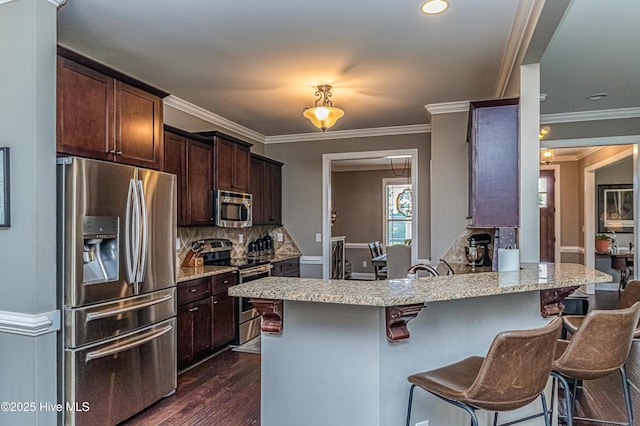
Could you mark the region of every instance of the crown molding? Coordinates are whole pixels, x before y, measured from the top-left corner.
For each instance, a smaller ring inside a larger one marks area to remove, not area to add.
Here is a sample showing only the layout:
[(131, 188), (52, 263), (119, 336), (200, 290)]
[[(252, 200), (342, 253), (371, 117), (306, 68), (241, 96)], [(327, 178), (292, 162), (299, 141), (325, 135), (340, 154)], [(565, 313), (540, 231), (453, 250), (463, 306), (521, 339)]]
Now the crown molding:
[(498, 75), (495, 92), (495, 97), (499, 98), (504, 97), (511, 76), (515, 67), (519, 65), (518, 59), (526, 50), (530, 42), (534, 32), (536, 24), (540, 16), (544, 2), (535, 0), (520, 0), (518, 6), (509, 37), (504, 53)]
[(421, 125), (414, 125), (387, 127), (374, 128), (350, 130), (312, 133), (295, 134), (272, 136), (267, 136), (264, 143), (268, 144), (317, 141), (322, 140), (330, 140), (352, 138), (370, 137), (396, 135), (409, 134), (429, 133), (432, 127), (426, 123)]
[(633, 107), (631, 108), (611, 109), (564, 113), (550, 114), (544, 114), (540, 116), (540, 122), (543, 124), (547, 124), (573, 122), (593, 121), (602, 120), (623, 119), (640, 117), (640, 107)]
[(60, 327), (60, 311), (55, 311), (39, 314), (28, 314), (4, 311), (0, 311), (0, 332), (23, 335), (33, 337), (39, 336), (47, 333), (59, 331)]
[(198, 106), (173, 95), (169, 95), (163, 99), (163, 104), (181, 111), (211, 123), (224, 129), (225, 130), (233, 132), (243, 137), (259, 143), (265, 143), (265, 136), (261, 134), (227, 119)]
[(62, 7), (67, 1), (68, 0), (46, 0), (50, 3), (54, 5), (58, 8)]
[(578, 147), (598, 145), (604, 146), (609, 145), (623, 145), (640, 144), (640, 135), (627, 135), (623, 136), (611, 136), (601, 137), (585, 138), (548, 140), (544, 140), (540, 142), (541, 149), (547, 148), (554, 149), (561, 148)]
[(441, 103), (433, 104), (429, 104), (425, 105), (427, 112), (432, 115), (437, 114), (455, 113), (462, 112), (468, 112), (470, 104), (470, 101), (458, 101), (456, 102)]

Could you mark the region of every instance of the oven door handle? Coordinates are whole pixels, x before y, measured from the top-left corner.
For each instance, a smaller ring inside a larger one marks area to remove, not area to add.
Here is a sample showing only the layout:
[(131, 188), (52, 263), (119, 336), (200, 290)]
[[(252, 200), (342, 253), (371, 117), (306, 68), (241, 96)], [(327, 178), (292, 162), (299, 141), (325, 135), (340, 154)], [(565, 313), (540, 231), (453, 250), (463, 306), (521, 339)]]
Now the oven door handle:
[(270, 275), (271, 265), (270, 265), (266, 268), (260, 268), (259, 270), (243, 271), (239, 271), (239, 278), (242, 283), (244, 279), (252, 277), (258, 275), (264, 274), (266, 273)]

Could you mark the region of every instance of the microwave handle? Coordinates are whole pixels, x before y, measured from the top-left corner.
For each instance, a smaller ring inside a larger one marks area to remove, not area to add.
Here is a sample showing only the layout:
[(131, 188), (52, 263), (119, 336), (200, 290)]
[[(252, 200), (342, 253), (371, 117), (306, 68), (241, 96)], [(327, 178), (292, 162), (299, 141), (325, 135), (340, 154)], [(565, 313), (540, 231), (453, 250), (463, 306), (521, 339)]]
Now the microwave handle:
[(217, 214), (216, 210), (218, 206), (218, 203), (216, 195), (216, 190), (211, 190), (211, 194), (210, 201), (211, 199), (210, 207), (211, 205), (210, 218), (210, 222), (215, 223), (215, 220), (217, 216)]

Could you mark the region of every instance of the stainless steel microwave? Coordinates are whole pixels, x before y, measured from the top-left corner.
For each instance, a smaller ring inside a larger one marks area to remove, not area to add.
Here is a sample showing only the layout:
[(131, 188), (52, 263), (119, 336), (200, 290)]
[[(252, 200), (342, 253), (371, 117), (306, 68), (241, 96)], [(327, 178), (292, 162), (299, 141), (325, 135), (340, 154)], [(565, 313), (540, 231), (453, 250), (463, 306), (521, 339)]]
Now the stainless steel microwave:
[(252, 226), (252, 195), (247, 193), (238, 193), (219, 190), (214, 190), (214, 200), (215, 226), (238, 228), (248, 227)]

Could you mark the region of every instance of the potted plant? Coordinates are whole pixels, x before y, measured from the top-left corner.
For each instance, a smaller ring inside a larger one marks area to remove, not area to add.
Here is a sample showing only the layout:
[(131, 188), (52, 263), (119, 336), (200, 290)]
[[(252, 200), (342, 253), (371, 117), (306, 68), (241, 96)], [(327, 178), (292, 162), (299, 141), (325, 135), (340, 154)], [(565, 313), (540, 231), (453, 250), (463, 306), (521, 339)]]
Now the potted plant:
[(612, 238), (608, 235), (603, 233), (600, 233), (595, 235), (595, 246), (596, 252), (601, 253), (608, 253), (610, 249), (611, 239)]

